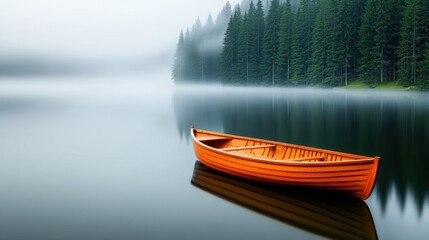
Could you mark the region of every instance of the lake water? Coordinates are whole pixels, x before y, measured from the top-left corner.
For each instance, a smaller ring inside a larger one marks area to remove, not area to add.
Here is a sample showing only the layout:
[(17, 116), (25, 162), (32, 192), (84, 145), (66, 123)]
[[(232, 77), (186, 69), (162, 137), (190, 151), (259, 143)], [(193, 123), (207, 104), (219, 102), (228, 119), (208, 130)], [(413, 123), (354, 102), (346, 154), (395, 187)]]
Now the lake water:
[[(301, 239), (348, 238), (352, 236), (363, 239), (376, 236), (381, 239), (426, 239), (429, 233), (429, 153), (429, 97), (428, 93), (332, 89), (298, 89), (240, 88), (213, 86), (174, 86), (170, 84), (156, 84), (153, 77), (120, 77), (108, 79), (50, 79), (0, 80), (0, 239)], [(272, 188), (230, 177), (209, 170), (197, 162), (192, 148), (189, 132), (190, 125), (205, 129), (299, 144), (372, 156), (381, 156), (383, 160), (376, 187), (370, 198), (364, 202), (342, 197), (330, 197), (323, 193), (304, 193), (294, 190)], [(223, 186), (224, 192), (214, 187), (217, 183)], [(164, 83), (166, 79), (154, 79)]]

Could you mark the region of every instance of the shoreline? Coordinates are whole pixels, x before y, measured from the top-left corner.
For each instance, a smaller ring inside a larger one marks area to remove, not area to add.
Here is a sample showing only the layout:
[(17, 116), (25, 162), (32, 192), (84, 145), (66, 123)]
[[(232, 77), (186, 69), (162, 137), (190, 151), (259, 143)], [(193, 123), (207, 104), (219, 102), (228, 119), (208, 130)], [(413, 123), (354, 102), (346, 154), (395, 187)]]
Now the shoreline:
[(293, 89), (293, 88), (298, 89), (333, 89), (356, 90), (368, 90), (391, 91), (416, 92), (429, 92), (429, 90), (421, 89), (414, 85), (406, 87), (396, 82), (390, 82), (379, 84), (368, 84), (361, 81), (356, 80), (351, 82), (346, 86), (337, 86), (315, 85), (263, 85), (229, 84), (223, 84), (219, 82), (204, 83), (191, 81), (179, 82), (180, 83), (175, 82), (174, 85), (177, 86), (188, 86), (186, 85), (202, 86), (230, 87), (258, 88), (271, 88), (284, 89), (288, 88)]

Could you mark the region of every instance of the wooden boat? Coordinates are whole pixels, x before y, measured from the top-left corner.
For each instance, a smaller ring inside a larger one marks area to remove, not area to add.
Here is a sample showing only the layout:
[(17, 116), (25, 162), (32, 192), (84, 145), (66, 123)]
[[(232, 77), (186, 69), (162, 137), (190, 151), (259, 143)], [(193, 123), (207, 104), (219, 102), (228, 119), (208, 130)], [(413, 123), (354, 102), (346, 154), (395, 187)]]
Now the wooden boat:
[(209, 167), (229, 174), (248, 179), (279, 184), (308, 187), (346, 192), (362, 199), (368, 199), (374, 187), (380, 162), (380, 157), (369, 157), (320, 149), (272, 141), (199, 130), (192, 127), (191, 132), (195, 153), (198, 159)]
[(243, 179), (221, 173), (210, 169), (198, 161), (195, 164), (193, 176), (191, 181), (195, 186), (254, 211), (300, 229), (323, 237), (329, 239), (377, 239), (377, 235), (372, 216), (370, 211), (364, 201), (349, 196), (344, 194), (325, 194), (320, 191), (308, 191), (300, 189), (293, 189), (253, 182)]

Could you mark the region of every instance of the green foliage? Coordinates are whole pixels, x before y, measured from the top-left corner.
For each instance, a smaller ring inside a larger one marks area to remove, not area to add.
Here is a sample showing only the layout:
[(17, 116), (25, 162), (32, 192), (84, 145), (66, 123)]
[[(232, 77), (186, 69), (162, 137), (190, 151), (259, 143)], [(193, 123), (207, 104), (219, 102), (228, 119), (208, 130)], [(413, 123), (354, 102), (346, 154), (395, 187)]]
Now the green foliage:
[(263, 54), (264, 24), (265, 22), (262, 2), (259, 0), (255, 6), (251, 1), (248, 11), (241, 15), (241, 9), (237, 7), (232, 17), (225, 34), (224, 42), (224, 46), (222, 58), (222, 82), (232, 84), (253, 84), (260, 83), (263, 76), (262, 69)]
[(264, 12), (261, 0), (258, 1), (255, 7), (253, 7), (253, 2), (250, 3), (249, 10), (249, 37), (251, 40), (250, 44), (249, 61), (249, 84), (259, 84), (262, 80), (261, 66), (262, 64), (262, 47), (264, 32), (265, 23)]
[(428, 16), (429, 8), (429, 2), (426, 0), (406, 0), (405, 3), (404, 17), (401, 25), (399, 49), (399, 80), (405, 84), (417, 84), (420, 77), (418, 74), (417, 68), (424, 59), (424, 54), (426, 46), (429, 42), (429, 20)]
[(334, 39), (334, 35), (336, 28), (336, 3), (332, 0), (327, 0), (322, 2), (317, 15), (315, 24), (314, 26), (313, 35), (311, 43), (312, 45), (310, 70), (309, 74), (310, 82), (313, 84), (325, 84), (329, 82), (329, 76), (335, 71), (332, 69), (333, 63), (333, 56), (335, 44)]
[(356, 71), (358, 52), (357, 48), (358, 34), (358, 30), (360, 26), (362, 11), (364, 0), (348, 1), (350, 0), (325, 0), (319, 2), (319, 6), (313, 31), (311, 55), (310, 74), (310, 81), (312, 84), (335, 85), (347, 85), (348, 81), (350, 75), (354, 76)]
[[(173, 65), (173, 78), (177, 81), (190, 78), (194, 81), (205, 82), (220, 78), (223, 84), (325, 85), (332, 86), (347, 85), (352, 81), (359, 79), (369, 85), (374, 86), (399, 80), (403, 85), (418, 85), (422, 88), (427, 88), (428, 68), (426, 48), (429, 43), (429, 0), (299, 0), (299, 4), (294, 5), (291, 0), (272, 0), (264, 5), (269, 9), (265, 14), (262, 0), (248, 2), (244, 12), (238, 4), (231, 15), (231, 5), (227, 4), (221, 14), (228, 17), (229, 21), (219, 17), (214, 24), (210, 15), (204, 27), (198, 20), (190, 31), (180, 35)], [(216, 51), (205, 51), (205, 44), (211, 41), (220, 32), (224, 32), (223, 43)], [(222, 26), (219, 19), (224, 21)]]
[(418, 85), (421, 89), (425, 89), (425, 90), (429, 89), (429, 42), (426, 47), (426, 50), (424, 55), (424, 59), (419, 63), (418, 70), (419, 76), (418, 81)]
[(377, 70), (375, 66), (377, 66), (377, 50), (374, 46), (374, 37), (376, 34), (376, 30), (374, 24), (376, 16), (377, 9), (376, 8), (377, 1), (373, 0), (369, 0), (366, 6), (364, 14), (362, 19), (362, 23), (360, 31), (360, 36), (358, 45), (360, 50), (359, 67), (358, 71), (361, 78), (368, 82), (375, 82), (374, 78), (376, 78), (377, 74)]
[(292, 28), (293, 24), (294, 16), (291, 5), (290, 0), (287, 0), (283, 7), (281, 15), (279, 30), (279, 46), (277, 54), (277, 75), (279, 80), (279, 84), (290, 84), (291, 75), (290, 64), (291, 66), (292, 40)]
[(356, 0), (352, 1), (348, 0), (340, 0), (338, 4), (336, 18), (336, 25), (334, 35), (334, 48), (333, 53), (331, 56), (330, 62), (333, 66), (333, 73), (331, 76), (330, 85), (348, 85), (349, 77), (355, 77), (357, 71), (359, 52), (358, 47), (359, 29), (361, 25), (361, 20), (363, 13), (364, 4), (367, 0)]
[(248, 15), (246, 12), (243, 17), (238, 36), (238, 54), (237, 52), (238, 61), (237, 65), (238, 69), (238, 73), (237, 80), (238, 83), (243, 83), (248, 84), (249, 80), (249, 55), (250, 47), (251, 43), (250, 42), (251, 40), (249, 36), (249, 20)]
[(275, 71), (277, 63), (276, 59), (279, 46), (279, 30), (281, 13), (279, 5), (279, 0), (272, 0), (266, 19), (266, 23), (265, 28), (263, 42), (263, 55), (262, 70), (265, 76), (263, 80), (264, 85), (269, 83), (273, 85), (275, 84)]
[(239, 36), (242, 19), (240, 7), (237, 6), (231, 19), (229, 23), (226, 31), (223, 45), (223, 49), (221, 62), (222, 82), (225, 83), (238, 83), (240, 79), (239, 77), (240, 73), (239, 68), (239, 58), (238, 54), (239, 46)]
[(291, 58), (292, 66), (292, 78), (291, 82), (294, 84), (301, 84), (305, 85), (309, 84), (309, 71), (311, 52), (311, 44), (312, 34), (317, 6), (317, 2), (314, 0), (301, 0), (298, 9), (293, 28), (292, 43), (292, 54)]
[(387, 0), (383, 1), (375, 0), (368, 0), (364, 15), (363, 16), (359, 42), (359, 49), (361, 54), (359, 71), (361, 78), (365, 79), (369, 82), (375, 83), (395, 80), (396, 62), (395, 54), (399, 43), (399, 37), (397, 29), (401, 20), (402, 1), (398, 0)]

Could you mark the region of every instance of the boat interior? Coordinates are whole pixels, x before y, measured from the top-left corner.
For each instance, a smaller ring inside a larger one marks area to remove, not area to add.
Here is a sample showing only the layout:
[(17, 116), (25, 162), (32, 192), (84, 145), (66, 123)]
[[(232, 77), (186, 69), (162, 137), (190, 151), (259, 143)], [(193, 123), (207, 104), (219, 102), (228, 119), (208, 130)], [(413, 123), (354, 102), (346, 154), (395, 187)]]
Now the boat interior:
[(202, 132), (196, 132), (195, 135), (196, 139), (206, 145), (219, 150), (230, 153), (273, 160), (280, 160), (302, 162), (331, 162), (349, 160), (357, 160), (358, 158), (351, 155), (338, 153), (325, 150), (321, 150), (290, 144), (278, 143), (274, 143), (266, 141), (253, 139), (233, 137), (218, 135)]

